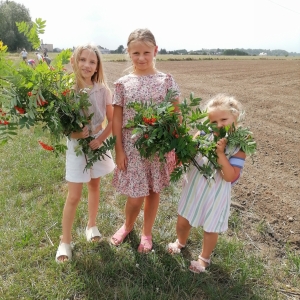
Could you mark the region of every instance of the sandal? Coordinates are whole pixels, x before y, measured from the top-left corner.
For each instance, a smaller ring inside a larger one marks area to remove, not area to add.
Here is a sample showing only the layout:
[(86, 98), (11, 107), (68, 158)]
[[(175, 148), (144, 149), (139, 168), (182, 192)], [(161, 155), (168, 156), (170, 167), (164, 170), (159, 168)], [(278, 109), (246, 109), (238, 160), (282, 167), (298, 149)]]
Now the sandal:
[(181, 249), (184, 249), (186, 245), (181, 244), (177, 238), (176, 241), (173, 243), (169, 243), (167, 246), (167, 251), (171, 254), (179, 254), (181, 251)]
[(112, 237), (110, 241), (113, 245), (118, 246), (121, 244), (126, 237), (131, 231), (132, 230), (127, 231), (126, 229), (125, 231), (125, 225), (123, 225)]
[[(63, 263), (72, 259), (72, 249), (71, 244), (68, 244), (60, 242), (56, 255), (56, 257), (55, 259), (57, 263)], [(63, 259), (59, 259), (59, 258), (63, 257)]]
[[(189, 269), (191, 272), (199, 274), (200, 273), (206, 272), (206, 268), (208, 268), (212, 260), (204, 258), (200, 255), (199, 254), (198, 261), (191, 261), (191, 265), (190, 265)], [(201, 260), (209, 265), (206, 267), (202, 266), (199, 261), (200, 260)]]
[(138, 247), (137, 251), (140, 253), (147, 253), (151, 251), (152, 249), (153, 244), (152, 241), (152, 236), (150, 235), (151, 236), (146, 236), (142, 235), (141, 237), (141, 241), (139, 246)]
[(99, 242), (102, 236), (97, 227), (95, 226), (92, 227), (88, 229), (88, 227), (86, 227), (86, 232), (85, 230), (86, 237), (88, 242)]

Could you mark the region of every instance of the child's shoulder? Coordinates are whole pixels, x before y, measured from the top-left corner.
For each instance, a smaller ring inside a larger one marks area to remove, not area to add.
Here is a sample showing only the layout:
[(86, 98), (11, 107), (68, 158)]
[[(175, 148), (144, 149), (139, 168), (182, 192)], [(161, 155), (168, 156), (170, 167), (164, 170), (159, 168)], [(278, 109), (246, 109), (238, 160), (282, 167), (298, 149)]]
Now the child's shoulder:
[(131, 74), (126, 74), (128, 75), (125, 75), (117, 79), (114, 83), (115, 84), (122, 84), (127, 82), (131, 80), (133, 79), (131, 78), (135, 77)]

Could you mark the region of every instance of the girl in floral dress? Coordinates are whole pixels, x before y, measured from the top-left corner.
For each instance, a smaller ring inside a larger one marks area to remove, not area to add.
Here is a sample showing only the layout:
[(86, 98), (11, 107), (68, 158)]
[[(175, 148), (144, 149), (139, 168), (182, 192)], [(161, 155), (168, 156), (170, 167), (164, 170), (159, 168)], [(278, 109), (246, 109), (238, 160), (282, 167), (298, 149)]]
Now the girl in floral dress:
[[(116, 155), (116, 163), (117, 167), (114, 173), (113, 184), (118, 192), (127, 195), (128, 198), (125, 207), (125, 222), (117, 232), (111, 237), (111, 243), (117, 246), (121, 244), (126, 236), (130, 233), (143, 204), (144, 204), (144, 219), (140, 244), (138, 247), (139, 252), (148, 253), (152, 248), (152, 229), (159, 205), (160, 191), (164, 188), (169, 185), (170, 173), (175, 160), (169, 154), (165, 163), (160, 162), (158, 156), (151, 161), (141, 157), (138, 151), (134, 146), (135, 141), (132, 137), (132, 129), (125, 128), (128, 121), (133, 118), (135, 113), (133, 109), (127, 108), (127, 104), (135, 101), (140, 102), (155, 101), (158, 103), (163, 101), (168, 91), (171, 90), (177, 92), (179, 101), (179, 89), (172, 76), (158, 71), (155, 67), (155, 59), (158, 49), (154, 36), (148, 29), (137, 29), (129, 35), (127, 46), (127, 51), (133, 64), (133, 72), (118, 79), (115, 83), (115, 90), (113, 98), (114, 111), (113, 120), (113, 135), (116, 136), (116, 143), (115, 147)], [(177, 109), (175, 100), (175, 109)]]

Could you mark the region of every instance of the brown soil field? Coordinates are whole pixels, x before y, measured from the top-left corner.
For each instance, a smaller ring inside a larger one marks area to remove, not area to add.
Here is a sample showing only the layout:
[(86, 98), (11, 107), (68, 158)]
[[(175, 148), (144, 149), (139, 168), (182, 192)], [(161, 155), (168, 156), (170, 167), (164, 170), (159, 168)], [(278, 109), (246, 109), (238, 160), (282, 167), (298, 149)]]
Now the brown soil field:
[[(300, 129), (300, 63), (299, 59), (265, 60), (261, 59), (249, 60), (233, 60), (168, 61), (159, 61), (156, 65), (159, 71), (172, 74), (180, 88), (182, 98), (188, 98), (191, 92), (196, 96), (203, 99), (203, 103), (216, 93), (225, 93), (235, 96), (244, 106), (246, 113), (245, 125), (251, 129), (257, 142), (257, 152), (252, 158), (247, 158), (242, 177), (237, 185), (233, 188), (232, 205), (232, 211), (236, 211), (241, 218), (243, 230), (239, 231), (239, 239), (243, 240), (248, 247), (264, 257), (273, 260), (272, 264), (282, 265), (287, 245), (300, 254), (300, 147)], [(125, 74), (124, 71), (128, 64), (123, 62), (105, 62), (104, 66), (108, 81), (112, 90), (114, 81)]]

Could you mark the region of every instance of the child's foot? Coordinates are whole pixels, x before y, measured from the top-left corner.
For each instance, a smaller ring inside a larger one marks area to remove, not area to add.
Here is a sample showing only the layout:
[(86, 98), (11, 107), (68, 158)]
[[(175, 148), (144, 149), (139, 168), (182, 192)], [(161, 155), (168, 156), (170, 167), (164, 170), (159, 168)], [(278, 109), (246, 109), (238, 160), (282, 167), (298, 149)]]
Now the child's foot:
[(189, 270), (194, 273), (199, 273), (206, 272), (206, 268), (210, 266), (211, 260), (209, 259), (203, 258), (200, 254), (197, 261), (191, 261), (191, 266), (190, 264)]
[(86, 232), (85, 230), (86, 237), (88, 242), (99, 242), (102, 236), (97, 227), (95, 226), (88, 228), (87, 226), (86, 228)]
[(112, 236), (111, 240), (110, 240), (113, 245), (118, 246), (121, 244), (126, 237), (132, 230), (131, 228), (131, 230), (127, 230), (125, 229), (125, 225), (124, 225)]
[(70, 261), (72, 258), (72, 251), (71, 244), (68, 244), (60, 242), (56, 255), (56, 257), (55, 259), (57, 263), (62, 263), (68, 261)]
[(181, 252), (181, 249), (185, 248), (185, 245), (181, 244), (177, 238), (176, 241), (173, 243), (169, 243), (167, 246), (167, 251), (171, 254), (177, 254)]
[(138, 247), (137, 251), (140, 253), (147, 253), (151, 251), (152, 249), (153, 244), (152, 241), (152, 236), (150, 235), (151, 236), (146, 236), (142, 235), (141, 237), (141, 241), (139, 246)]

